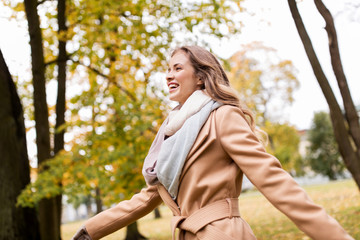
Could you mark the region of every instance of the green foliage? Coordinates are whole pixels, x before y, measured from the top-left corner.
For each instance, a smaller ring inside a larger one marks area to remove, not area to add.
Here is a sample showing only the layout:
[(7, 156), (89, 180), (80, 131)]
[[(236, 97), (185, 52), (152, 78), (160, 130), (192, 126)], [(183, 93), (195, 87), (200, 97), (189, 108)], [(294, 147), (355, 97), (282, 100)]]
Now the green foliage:
[(293, 93), (299, 86), (299, 82), (295, 75), (295, 69), (291, 61), (279, 59), (274, 49), (266, 47), (259, 43), (255, 42), (245, 46), (242, 50), (236, 53), (228, 60), (228, 74), (231, 84), (239, 93), (242, 103), (254, 112), (257, 124), (267, 133), (270, 141), (267, 147), (267, 151), (277, 157), (281, 161), (283, 168), (290, 172), (294, 172), (298, 175), (303, 174), (302, 169), (302, 160), (298, 151), (299, 141), (299, 137), (295, 128), (287, 124), (280, 124), (275, 121), (281, 114), (285, 107), (289, 105), (293, 102)]
[[(100, 110), (93, 116), (93, 120), (99, 118), (99, 121), (93, 122), (89, 132), (81, 133), (75, 140), (70, 151), (63, 151), (54, 158), (49, 161), (42, 167), (46, 169), (39, 174), (36, 181), (31, 185), (29, 185), (19, 198), (19, 204), (32, 206), (42, 198), (51, 196), (57, 194), (61, 191), (69, 197), (69, 202), (76, 204), (79, 200), (78, 198), (84, 195), (92, 195), (95, 199), (95, 189), (100, 187), (102, 196), (103, 203), (108, 206), (114, 203), (129, 197), (135, 192), (140, 190), (144, 185), (141, 169), (143, 161), (149, 148), (156, 130), (163, 118), (162, 112), (159, 106), (162, 103), (157, 99), (151, 99), (145, 96), (140, 103), (122, 105), (115, 102), (111, 107), (112, 111), (107, 108), (105, 113)], [(126, 96), (121, 95), (117, 95), (116, 101), (123, 101)], [(102, 123), (101, 120), (106, 114), (107, 120)], [(62, 188), (57, 187), (60, 182), (62, 183)], [(107, 112), (114, 112), (111, 115)], [(80, 124), (85, 124), (82, 120)]]
[[(240, 30), (240, 24), (231, 17), (241, 11), (240, 1), (227, 0), (208, 2), (191, 2), (184, 4), (180, 1), (150, 1), (146, 0), (132, 1), (110, 1), (78, 0), (67, 1), (66, 14), (68, 30), (59, 33), (56, 18), (56, 2), (46, 1), (38, 6), (43, 32), (47, 83), (54, 81), (57, 75), (55, 66), (58, 50), (58, 39), (66, 40), (68, 55), (67, 103), (66, 124), (59, 128), (66, 130), (66, 148), (42, 167), (44, 171), (38, 173), (35, 181), (27, 187), (19, 197), (19, 205), (34, 205), (42, 198), (52, 196), (61, 192), (69, 196), (69, 201), (77, 205), (81, 196), (95, 196), (95, 189), (99, 189), (103, 203), (108, 206), (130, 196), (145, 185), (141, 172), (142, 164), (154, 136), (167, 111), (165, 93), (163, 87), (157, 80), (158, 73), (164, 71), (168, 65), (166, 59), (171, 49), (180, 44), (195, 44), (206, 45), (209, 38), (231, 37)], [(49, 106), (50, 120), (55, 118), (54, 106)], [(15, 11), (23, 11), (17, 3)], [(60, 130), (55, 128), (52, 133)]]
[(307, 150), (307, 159), (312, 169), (316, 172), (329, 177), (332, 180), (336, 180), (338, 176), (343, 174), (344, 170), (344, 165), (340, 155), (338, 151), (338, 147), (334, 137), (330, 118), (327, 112), (318, 112), (314, 114), (313, 122), (311, 128), (308, 133), (308, 138), (310, 145)]
[(292, 173), (296, 173), (296, 175), (303, 175), (303, 160), (298, 150), (299, 148), (300, 138), (298, 133), (295, 127), (288, 124), (270, 123), (272, 122), (267, 121), (263, 129), (268, 134), (269, 142), (266, 148), (267, 151), (272, 154), (279, 159), (281, 163), (283, 168), (287, 171)]

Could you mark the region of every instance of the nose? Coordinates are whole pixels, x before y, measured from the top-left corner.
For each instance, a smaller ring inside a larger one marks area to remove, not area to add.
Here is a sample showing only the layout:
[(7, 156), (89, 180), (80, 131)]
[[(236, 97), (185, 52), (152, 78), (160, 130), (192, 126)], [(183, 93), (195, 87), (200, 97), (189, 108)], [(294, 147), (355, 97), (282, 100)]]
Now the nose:
[(166, 75), (166, 80), (169, 81), (173, 80), (174, 79), (174, 75), (172, 71), (168, 71)]

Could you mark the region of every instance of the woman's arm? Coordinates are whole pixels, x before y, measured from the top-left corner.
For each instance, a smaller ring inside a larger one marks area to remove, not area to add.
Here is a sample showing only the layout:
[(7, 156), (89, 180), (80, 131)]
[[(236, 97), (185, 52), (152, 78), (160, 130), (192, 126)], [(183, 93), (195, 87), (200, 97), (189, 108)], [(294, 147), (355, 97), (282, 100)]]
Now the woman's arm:
[(216, 127), (222, 145), (224, 149), (256, 187), (273, 205), (290, 218), (298, 227), (301, 230), (314, 239), (338, 240), (339, 239), (352, 239), (339, 224), (337, 221), (328, 215), (323, 208), (315, 204), (308, 196), (305, 192), (281, 166), (280, 162), (273, 156), (265, 152), (263, 147), (251, 130), (245, 119), (244, 115), (239, 108), (229, 106), (225, 106), (218, 109), (216, 115)]
[(100, 213), (89, 219), (85, 222), (84, 227), (78, 234), (74, 236), (73, 240), (82, 239), (90, 239), (90, 238), (82, 238), (87, 232), (91, 239), (93, 240), (99, 239), (116, 231), (128, 225), (149, 213), (159, 205), (162, 201), (156, 186), (149, 186), (146, 188), (142, 189), (140, 193), (136, 194), (129, 200), (123, 201), (114, 207), (106, 210)]

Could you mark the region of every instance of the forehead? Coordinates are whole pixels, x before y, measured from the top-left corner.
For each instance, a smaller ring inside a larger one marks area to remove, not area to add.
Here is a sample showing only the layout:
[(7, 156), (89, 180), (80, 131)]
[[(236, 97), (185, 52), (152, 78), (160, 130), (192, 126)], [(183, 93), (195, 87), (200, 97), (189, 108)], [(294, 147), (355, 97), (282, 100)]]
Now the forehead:
[(188, 57), (184, 52), (180, 51), (176, 53), (171, 57), (169, 64), (171, 66), (175, 65), (175, 64), (179, 63), (183, 65), (189, 64), (189, 59)]

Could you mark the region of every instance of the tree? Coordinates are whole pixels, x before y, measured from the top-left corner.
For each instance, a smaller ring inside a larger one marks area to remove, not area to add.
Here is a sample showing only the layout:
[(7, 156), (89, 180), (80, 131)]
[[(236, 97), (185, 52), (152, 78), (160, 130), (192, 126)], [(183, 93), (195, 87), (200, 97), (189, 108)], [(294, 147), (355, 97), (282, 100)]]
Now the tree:
[(147, 239), (147, 238), (143, 236), (143, 235), (138, 232), (137, 222), (135, 222), (131, 223), (127, 228), (127, 232), (126, 235), (125, 240), (140, 240)]
[(154, 218), (157, 219), (161, 218), (161, 215), (159, 207), (158, 207), (154, 209)]
[(282, 124), (278, 123), (274, 123), (267, 121), (263, 127), (263, 129), (268, 135), (269, 143), (266, 147), (267, 151), (279, 159), (281, 163), (283, 168), (287, 171), (295, 175), (304, 175), (303, 166), (303, 160), (299, 152), (299, 148), (300, 138), (298, 133), (295, 127), (290, 125), (286, 123)]
[[(66, 74), (67, 76), (66, 63), (68, 58), (67, 54), (66, 45), (67, 41), (66, 10), (66, 0), (58, 0), (57, 7), (58, 36), (58, 45), (57, 70), (58, 71), (57, 78), (57, 90), (56, 113), (56, 118), (54, 138), (54, 145), (53, 154), (55, 155), (64, 149), (64, 139), (65, 129), (63, 126), (65, 123), (66, 97)], [(61, 228), (60, 230), (62, 211), (62, 194), (60, 193), (55, 197), (56, 217), (57, 217), (56, 226), (57, 230), (55, 231), (59, 234), (58, 239), (61, 239)]]
[(242, 102), (255, 113), (256, 119), (259, 125), (268, 135), (269, 143), (266, 149), (278, 158), (286, 170), (301, 173), (301, 158), (298, 151), (299, 137), (295, 128), (285, 123), (283, 124), (275, 123), (283, 113), (284, 108), (293, 102), (293, 92), (299, 87), (299, 83), (295, 75), (295, 69), (291, 61), (287, 60), (281, 60), (277, 55), (275, 50), (267, 47), (257, 42), (243, 46), (243, 50), (236, 52), (228, 61), (229, 68), (228, 75), (232, 85), (239, 93)]
[(345, 116), (343, 116), (342, 110), (324, 73), (313, 47), (309, 36), (306, 31), (305, 27), (299, 14), (295, 0), (288, 0), (288, 2), (296, 27), (315, 75), (327, 102), (330, 110), (330, 116), (336, 141), (338, 144), (339, 151), (344, 161), (346, 167), (351, 174), (360, 191), (360, 131), (359, 118), (353, 102), (342, 66), (342, 64), (339, 52), (337, 36), (333, 18), (330, 12), (326, 7), (321, 0), (314, 0), (316, 6), (319, 12), (325, 20), (326, 25), (325, 29), (328, 35), (329, 41), (329, 50), (334, 74), (336, 78), (343, 102), (345, 112)]
[[(27, 187), (18, 201), (22, 204), (34, 205), (41, 199), (57, 195), (61, 193), (68, 194), (70, 200), (77, 194), (90, 195), (106, 206), (125, 199), (144, 186), (141, 170), (142, 163), (152, 139), (164, 117), (163, 113), (166, 109), (163, 104), (164, 96), (163, 89), (153, 80), (156, 73), (167, 68), (166, 58), (169, 47), (173, 47), (180, 42), (176, 37), (179, 32), (184, 33), (185, 39), (181, 40), (182, 44), (187, 43), (200, 42), (199, 37), (195, 32), (205, 35), (220, 37), (230, 36), (238, 31), (239, 24), (231, 19), (231, 14), (240, 10), (240, 3), (236, 1), (221, 1), (209, 3), (196, 2), (183, 5), (181, 1), (159, 1), (155, 3), (146, 1), (69, 1), (66, 7), (67, 28), (61, 30), (59, 18), (58, 26), (54, 20), (54, 1), (43, 1), (46, 7), (43, 4), (36, 6), (48, 14), (42, 16), (47, 24), (43, 31), (44, 52), (47, 82), (56, 77), (54, 63), (68, 59), (68, 72), (75, 81), (68, 82), (68, 86), (78, 89), (68, 102), (69, 123), (56, 125), (55, 134), (65, 130), (75, 136), (68, 144), (70, 151), (60, 150), (53, 160), (42, 163), (43, 172), (39, 174), (36, 183)], [(70, 50), (66, 57), (60, 54), (60, 45), (65, 39)], [(222, 34), (219, 26), (228, 30), (228, 34)], [(53, 106), (50, 106), (50, 114), (53, 115)], [(58, 6), (58, 17), (62, 16)]]
[(319, 112), (315, 113), (312, 125), (308, 133), (308, 139), (310, 143), (307, 154), (307, 159), (311, 168), (316, 172), (329, 177), (330, 180), (336, 180), (338, 176), (343, 174), (344, 169), (344, 165), (342, 161), (341, 157), (338, 151), (338, 147), (334, 137), (334, 134), (332, 130), (331, 121), (329, 115), (325, 112)]
[[(24, 2), (30, 38), (31, 56), (32, 63), (33, 85), (34, 91), (33, 95), (34, 103), (36, 130), (36, 140), (38, 164), (41, 165), (51, 158), (50, 136), (48, 116), (48, 109), (46, 97), (45, 63), (44, 59), (43, 42), (39, 16), (37, 10), (38, 4), (37, 0), (25, 0)], [(39, 210), (40, 232), (42, 240), (50, 239), (56, 239), (60, 236), (58, 219), (57, 215), (58, 209), (56, 206), (56, 198), (44, 198), (39, 203)]]
[(296, 71), (291, 61), (287, 60), (281, 60), (274, 49), (265, 46), (257, 42), (243, 46), (243, 50), (236, 52), (229, 60), (229, 68), (228, 75), (232, 85), (238, 92), (243, 103), (248, 107), (255, 112), (257, 120), (262, 127), (267, 120), (273, 121), (280, 116), (284, 108), (292, 103), (294, 99), (292, 94), (299, 88), (299, 82), (295, 75)]
[(17, 197), (30, 181), (30, 170), (27, 152), (25, 130), (22, 106), (14, 84), (0, 49), (0, 151), (1, 157), (0, 180), (0, 197), (1, 201), (0, 210), (0, 239), (17, 239), (21, 240), (30, 239), (35, 240), (40, 238), (39, 231), (39, 227), (35, 209), (26, 207), (16, 207), (16, 201)]

